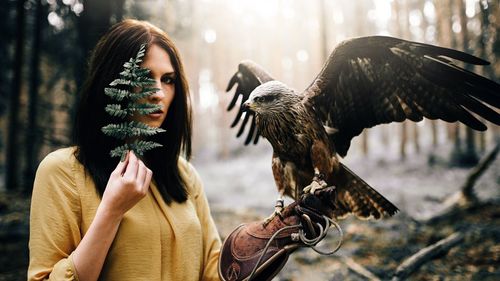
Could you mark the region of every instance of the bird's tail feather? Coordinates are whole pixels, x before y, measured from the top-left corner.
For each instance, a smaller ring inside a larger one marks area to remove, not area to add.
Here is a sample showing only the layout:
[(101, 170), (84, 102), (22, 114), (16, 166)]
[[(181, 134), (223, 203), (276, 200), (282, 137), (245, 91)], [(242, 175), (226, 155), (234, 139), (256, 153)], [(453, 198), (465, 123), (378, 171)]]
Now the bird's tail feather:
[(364, 181), (358, 176), (344, 165), (340, 163), (340, 169), (333, 176), (333, 181), (337, 188), (337, 197), (335, 200), (335, 204), (336, 208), (334, 212), (334, 217), (344, 217), (348, 214), (351, 213), (360, 218), (368, 219), (369, 218), (373, 218), (378, 219), (382, 217), (388, 217), (393, 215), (398, 212), (398, 208)]

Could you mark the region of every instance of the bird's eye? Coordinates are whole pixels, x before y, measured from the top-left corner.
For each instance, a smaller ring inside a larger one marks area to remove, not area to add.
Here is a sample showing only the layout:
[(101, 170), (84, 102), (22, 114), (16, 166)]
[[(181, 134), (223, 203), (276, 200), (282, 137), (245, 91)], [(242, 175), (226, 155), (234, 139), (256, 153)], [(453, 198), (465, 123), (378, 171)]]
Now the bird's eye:
[(256, 97), (255, 100), (257, 102), (269, 102), (273, 100), (274, 100), (274, 96), (258, 96), (260, 97)]

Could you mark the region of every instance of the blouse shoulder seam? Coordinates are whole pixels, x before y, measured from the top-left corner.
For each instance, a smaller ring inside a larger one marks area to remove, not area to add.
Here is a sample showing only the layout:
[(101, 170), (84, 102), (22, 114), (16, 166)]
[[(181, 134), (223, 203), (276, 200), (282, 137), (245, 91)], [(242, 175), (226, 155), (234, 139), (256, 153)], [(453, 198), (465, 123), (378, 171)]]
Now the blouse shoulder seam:
[(80, 227), (83, 220), (82, 208), (82, 204), (81, 189), (80, 191), (81, 186), (79, 186), (78, 173), (79, 173), (78, 168), (78, 160), (76, 159), (75, 152), (76, 147), (72, 147), (70, 151), (71, 170), (72, 170), (73, 175), (73, 179), (75, 186), (75, 190), (78, 196), (79, 208), (79, 223)]

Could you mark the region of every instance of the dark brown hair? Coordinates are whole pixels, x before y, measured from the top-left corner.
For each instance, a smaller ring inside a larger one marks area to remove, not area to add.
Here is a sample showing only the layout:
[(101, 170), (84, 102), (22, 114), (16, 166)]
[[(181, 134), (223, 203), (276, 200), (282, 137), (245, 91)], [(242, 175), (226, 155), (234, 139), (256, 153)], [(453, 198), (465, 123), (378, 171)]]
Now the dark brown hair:
[(108, 115), (104, 110), (106, 105), (113, 102), (104, 92), (104, 88), (108, 86), (111, 81), (118, 77), (124, 63), (137, 54), (141, 45), (146, 43), (148, 47), (155, 44), (162, 48), (169, 54), (172, 65), (176, 73), (175, 84), (175, 95), (167, 114), (166, 121), (160, 126), (167, 131), (150, 138), (164, 146), (146, 152), (143, 158), (144, 162), (153, 172), (153, 178), (166, 203), (173, 201), (182, 202), (187, 199), (187, 191), (178, 170), (178, 159), (181, 152), (189, 160), (191, 153), (191, 133), (192, 129), (191, 108), (188, 85), (178, 51), (172, 41), (165, 32), (148, 22), (128, 19), (113, 25), (99, 41), (93, 51), (89, 62), (88, 75), (81, 92), (74, 125), (74, 142), (77, 147), (75, 154), (76, 158), (81, 162), (94, 181), (98, 192), (102, 195), (110, 175), (118, 163), (118, 158), (111, 158), (109, 152), (120, 144), (117, 140), (102, 133), (100, 128), (111, 123), (118, 123), (122, 121)]

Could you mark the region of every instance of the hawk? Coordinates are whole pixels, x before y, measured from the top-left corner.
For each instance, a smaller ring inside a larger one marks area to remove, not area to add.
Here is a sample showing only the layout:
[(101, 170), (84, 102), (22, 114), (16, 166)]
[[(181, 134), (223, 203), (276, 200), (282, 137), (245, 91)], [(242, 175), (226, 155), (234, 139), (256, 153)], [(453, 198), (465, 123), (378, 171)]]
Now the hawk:
[(487, 61), (456, 50), (384, 36), (369, 36), (342, 41), (332, 52), (318, 75), (303, 92), (299, 92), (274, 79), (258, 65), (251, 61), (242, 61), (226, 87), (228, 92), (237, 84), (236, 90), (227, 110), (234, 108), (240, 99), (238, 112), (231, 126), (235, 127), (242, 119), (237, 136), (243, 134), (246, 126), (251, 125), (245, 143), (257, 142), (260, 136), (266, 138), (273, 146), (272, 171), (280, 196), (287, 195), (297, 200), (303, 192), (311, 192), (329, 186), (336, 186), (336, 196), (331, 200), (334, 207), (333, 218), (341, 218), (351, 213), (360, 218), (378, 218), (392, 216), (399, 209), (339, 161), (338, 155), (344, 157), (348, 151), (352, 139), (360, 134), (364, 129), (393, 122), (401, 122), (408, 119), (417, 122), (424, 118), (439, 119), (449, 122), (458, 121), (476, 130), (483, 131), (487, 128), (475, 115), (500, 126), (500, 115), (494, 110), (500, 108), (500, 85), (490, 80), (458, 66), (455, 61), (476, 65), (488, 65)]

